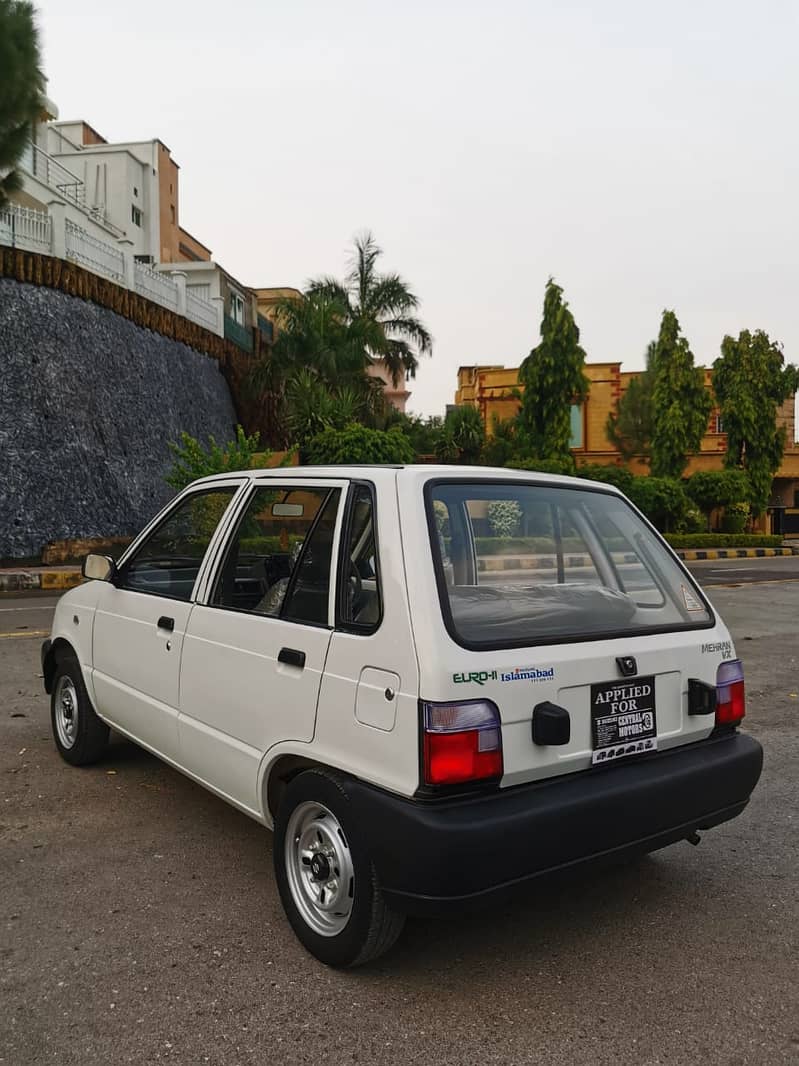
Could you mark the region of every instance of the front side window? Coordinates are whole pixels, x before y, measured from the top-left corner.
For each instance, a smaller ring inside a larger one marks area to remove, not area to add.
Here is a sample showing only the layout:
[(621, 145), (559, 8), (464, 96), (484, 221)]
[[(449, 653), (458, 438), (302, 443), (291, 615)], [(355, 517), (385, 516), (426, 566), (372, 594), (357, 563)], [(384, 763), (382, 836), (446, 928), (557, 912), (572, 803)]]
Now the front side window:
[(427, 486), (428, 520), (444, 616), (453, 638), (470, 647), (518, 647), (560, 641), (596, 639), (710, 625), (713, 618), (701, 592), (668, 551), (623, 498), (604, 492), (519, 483), (451, 483)]
[(211, 599), (213, 605), (270, 617), (281, 617), (307, 624), (327, 625), (334, 535), (340, 489), (262, 485), (254, 493), (231, 539)]
[(238, 486), (226, 486), (195, 493), (185, 499), (160, 522), (122, 567), (117, 583), (118, 587), (188, 601), (209, 543)]

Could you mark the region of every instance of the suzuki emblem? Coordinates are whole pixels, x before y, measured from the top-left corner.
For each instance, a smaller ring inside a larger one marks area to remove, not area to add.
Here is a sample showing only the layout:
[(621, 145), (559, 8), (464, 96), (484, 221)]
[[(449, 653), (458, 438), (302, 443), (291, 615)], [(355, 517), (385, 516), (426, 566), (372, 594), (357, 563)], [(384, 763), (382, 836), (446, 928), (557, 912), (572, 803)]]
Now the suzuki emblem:
[(635, 675), (637, 672), (637, 664), (635, 658), (631, 656), (621, 656), (616, 659), (617, 665), (621, 675), (625, 677), (629, 677)]

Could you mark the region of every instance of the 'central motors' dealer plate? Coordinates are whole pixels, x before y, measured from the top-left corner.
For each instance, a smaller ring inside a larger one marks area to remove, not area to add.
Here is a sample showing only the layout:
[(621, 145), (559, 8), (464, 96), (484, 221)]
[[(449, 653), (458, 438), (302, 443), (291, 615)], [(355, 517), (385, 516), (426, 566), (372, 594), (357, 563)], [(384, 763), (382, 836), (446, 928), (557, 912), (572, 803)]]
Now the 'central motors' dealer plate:
[(655, 703), (655, 676), (648, 676), (591, 685), (591, 712), (593, 749), (592, 764), (601, 764), (624, 757), (654, 751), (657, 747), (657, 733)]

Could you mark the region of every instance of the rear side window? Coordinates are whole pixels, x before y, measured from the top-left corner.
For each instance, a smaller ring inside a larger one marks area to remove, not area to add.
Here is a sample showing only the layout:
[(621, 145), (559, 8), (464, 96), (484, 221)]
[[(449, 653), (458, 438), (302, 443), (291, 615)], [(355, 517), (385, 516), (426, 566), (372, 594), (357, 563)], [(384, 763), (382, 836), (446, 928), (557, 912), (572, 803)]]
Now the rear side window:
[(702, 593), (624, 498), (609, 493), (521, 483), (453, 482), (427, 485), (428, 520), (444, 619), (453, 637), (467, 647), (513, 647), (709, 626), (713, 619)]
[(357, 632), (372, 632), (379, 626), (382, 613), (382, 599), (378, 560), (374, 503), (372, 491), (368, 486), (360, 484), (353, 486), (346, 530), (345, 549), (341, 578), (340, 614), (339, 621), (342, 626)]

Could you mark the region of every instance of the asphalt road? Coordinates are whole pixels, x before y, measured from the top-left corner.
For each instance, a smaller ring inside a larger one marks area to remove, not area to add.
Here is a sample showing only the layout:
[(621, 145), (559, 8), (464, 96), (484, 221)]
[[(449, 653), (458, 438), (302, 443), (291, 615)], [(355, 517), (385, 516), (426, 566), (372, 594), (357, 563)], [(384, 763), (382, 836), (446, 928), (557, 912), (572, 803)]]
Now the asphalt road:
[[(369, 968), (347, 974), (327, 970), (302, 951), (283, 918), (271, 870), (271, 835), (257, 825), (129, 743), (117, 743), (103, 765), (78, 771), (59, 760), (49, 735), (48, 703), (39, 686), (39, 632), (49, 627), (52, 599), (0, 600), (0, 1062), (12, 1066), (176, 1063), (233, 1066), (270, 1063), (465, 1064), (763, 1064), (799, 1062), (799, 858), (797, 851), (799, 752), (795, 719), (799, 709), (799, 580), (712, 589), (712, 600), (728, 621), (747, 669), (748, 726), (767, 750), (764, 775), (748, 809), (738, 820), (706, 833), (697, 849), (685, 843), (612, 871), (579, 875), (531, 890), (527, 899), (462, 920), (410, 921), (397, 948)], [(766, 560), (754, 572), (776, 572)]]
[(729, 559), (725, 560), (689, 562), (685, 564), (703, 586), (743, 584), (759, 582), (799, 580), (799, 554), (794, 556), (753, 559)]

